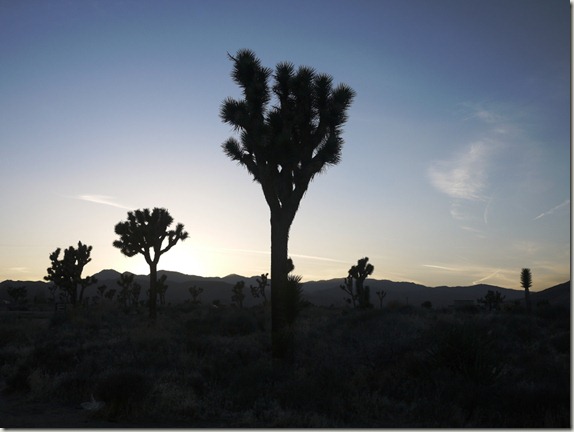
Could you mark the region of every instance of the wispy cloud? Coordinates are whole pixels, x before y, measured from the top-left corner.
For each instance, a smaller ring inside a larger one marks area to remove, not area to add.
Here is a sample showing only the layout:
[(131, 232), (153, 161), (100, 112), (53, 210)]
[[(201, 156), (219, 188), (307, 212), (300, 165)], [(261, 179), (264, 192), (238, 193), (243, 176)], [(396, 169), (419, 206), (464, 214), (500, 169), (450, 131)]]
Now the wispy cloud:
[[(245, 254), (270, 255), (270, 251), (253, 250), (249, 249), (227, 248), (208, 248), (209, 250), (227, 252)], [(346, 265), (347, 261), (344, 261), (326, 257), (314, 256), (299, 254), (294, 254), (290, 253), (288, 257), (294, 258), (298, 258), (319, 261), (331, 262), (338, 263), (342, 263)]]
[(498, 275), (501, 271), (500, 269), (497, 270), (487, 276), (472, 282), (473, 285), (479, 284)]
[(132, 210), (132, 208), (118, 203), (114, 201), (114, 197), (107, 196), (103, 195), (91, 195), (80, 195), (74, 198), (81, 200), (98, 204), (106, 205), (115, 207), (123, 209)]
[(485, 200), (484, 190), (487, 185), (487, 171), (489, 159), (492, 153), (492, 146), (484, 141), (478, 141), (465, 148), (463, 152), (448, 160), (438, 161), (432, 164), (428, 171), (431, 182), (435, 188), (453, 198), (472, 200)]
[(570, 205), (570, 199), (566, 200), (560, 204), (542, 213), (533, 219), (537, 220), (550, 215), (563, 208)]
[(436, 269), (450, 271), (459, 271), (459, 269), (450, 267), (434, 265), (424, 264), (422, 266), (424, 267)]

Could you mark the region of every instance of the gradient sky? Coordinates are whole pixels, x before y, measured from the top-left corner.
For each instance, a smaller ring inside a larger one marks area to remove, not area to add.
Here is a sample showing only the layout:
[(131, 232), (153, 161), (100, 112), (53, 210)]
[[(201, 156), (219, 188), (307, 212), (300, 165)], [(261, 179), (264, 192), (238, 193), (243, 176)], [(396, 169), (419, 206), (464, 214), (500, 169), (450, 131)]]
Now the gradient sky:
[(485, 283), (519, 289), (520, 268), (531, 267), (535, 291), (569, 280), (571, 240), (570, 135), (570, 3), (563, 0), (352, 0), (301, 0), (63, 1), (1, 0), (0, 5), (0, 163), (2, 222), (0, 226), (0, 280), (42, 280), (52, 251), (82, 242), (93, 246), (92, 260), (83, 274), (92, 274), (107, 268), (145, 274), (150, 272), (142, 256), (127, 258), (112, 246), (115, 224), (126, 219), (128, 209), (166, 207), (177, 222), (182, 222), (191, 236), (161, 258), (159, 268), (204, 276), (253, 275), (268, 272), (270, 239), (269, 211), (260, 188), (242, 167), (227, 159), (220, 146), (234, 132), (218, 118), (220, 105), (227, 96), (239, 97), (240, 91), (230, 78), (232, 64), (226, 56), (242, 48), (251, 48), (268, 68), (282, 61), (311, 66), (358, 92), (345, 127), (342, 162), (313, 179), (292, 227), (288, 250), (303, 281), (344, 277), (360, 257), (367, 256), (375, 267), (374, 278), (416, 282), (431, 286)]

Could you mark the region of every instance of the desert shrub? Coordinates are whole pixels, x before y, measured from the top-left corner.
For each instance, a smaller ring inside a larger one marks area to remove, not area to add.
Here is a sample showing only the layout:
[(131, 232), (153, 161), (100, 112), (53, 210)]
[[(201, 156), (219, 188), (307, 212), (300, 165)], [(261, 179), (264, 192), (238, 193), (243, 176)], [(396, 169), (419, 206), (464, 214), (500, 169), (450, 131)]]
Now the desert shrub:
[(133, 415), (142, 412), (142, 407), (152, 388), (152, 381), (142, 372), (131, 370), (118, 370), (107, 373), (99, 378), (94, 394), (95, 398), (104, 402), (105, 406), (102, 411), (106, 418), (114, 420), (120, 417), (128, 415)]
[(435, 329), (436, 345), (431, 348), (430, 360), (435, 367), (443, 367), (460, 374), (476, 383), (488, 383), (493, 381), (500, 372), (500, 364), (496, 354), (495, 336), (479, 322), (474, 320), (466, 320), (461, 322), (452, 324), (440, 324)]

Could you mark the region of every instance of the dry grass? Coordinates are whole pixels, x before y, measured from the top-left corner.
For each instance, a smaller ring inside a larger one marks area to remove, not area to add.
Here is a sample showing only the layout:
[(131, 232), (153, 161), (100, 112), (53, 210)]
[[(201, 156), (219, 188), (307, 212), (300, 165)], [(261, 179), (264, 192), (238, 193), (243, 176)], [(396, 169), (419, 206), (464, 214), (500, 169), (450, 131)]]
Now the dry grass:
[(69, 311), (68, 317), (53, 319), (51, 325), (34, 320), (1, 318), (0, 371), (7, 390), (27, 400), (46, 401), (75, 406), (93, 397), (106, 403), (100, 411), (92, 414), (95, 418), (157, 426), (174, 424), (207, 427), (388, 427), (570, 427), (570, 338), (569, 315), (559, 312), (528, 316), (517, 312), (455, 314), (410, 307), (363, 311), (329, 309), (309, 306), (302, 311), (295, 326), (296, 354), (293, 364), (271, 363), (267, 318), (262, 309), (166, 307), (152, 326), (144, 315), (126, 315), (116, 310)]

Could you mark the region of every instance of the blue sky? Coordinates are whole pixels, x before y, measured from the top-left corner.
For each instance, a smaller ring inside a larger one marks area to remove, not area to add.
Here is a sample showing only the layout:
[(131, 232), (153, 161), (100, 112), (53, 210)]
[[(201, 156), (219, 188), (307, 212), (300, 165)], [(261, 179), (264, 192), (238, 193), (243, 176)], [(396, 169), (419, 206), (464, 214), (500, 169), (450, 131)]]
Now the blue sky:
[(357, 260), (366, 255), (375, 267), (374, 278), (419, 282), (430, 286), (487, 283), (518, 289), (521, 267), (531, 267), (535, 291), (569, 280), (571, 240), (570, 231), (570, 3), (560, 0), (419, 0), (192, 1), (59, 1), (5, 0), (0, 3), (0, 195), (3, 211), (0, 227), (0, 280), (40, 280), (46, 273), (51, 251), (81, 242), (93, 245), (92, 262), (84, 269), (87, 275), (106, 268), (147, 274), (143, 257), (126, 258), (113, 246), (115, 226), (134, 208), (166, 207), (191, 236), (160, 259), (160, 268), (205, 276), (252, 275), (269, 272), (270, 216), (262, 192), (245, 170), (226, 158), (220, 146), (234, 132), (219, 119), (219, 108), (224, 98), (241, 94), (230, 78), (232, 64), (226, 56), (246, 47), (253, 50), (268, 68), (282, 61), (311, 66), (352, 87), (357, 94), (344, 130), (343, 162), (315, 178), (303, 200), (291, 230), (289, 252), (305, 281), (343, 277)]

